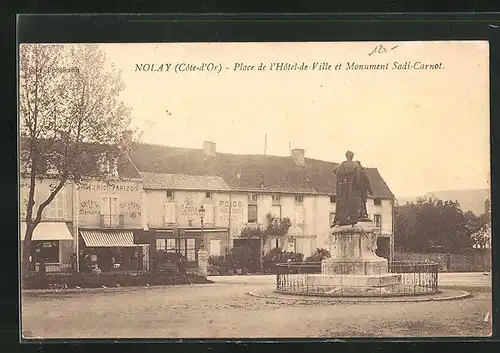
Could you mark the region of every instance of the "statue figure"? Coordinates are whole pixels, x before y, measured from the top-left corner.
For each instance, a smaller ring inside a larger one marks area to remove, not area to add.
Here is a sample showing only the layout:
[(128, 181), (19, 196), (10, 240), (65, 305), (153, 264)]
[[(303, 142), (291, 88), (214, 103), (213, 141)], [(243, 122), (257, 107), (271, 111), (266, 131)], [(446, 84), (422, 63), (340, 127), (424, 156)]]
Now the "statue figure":
[(373, 194), (368, 176), (367, 176), (363, 167), (360, 161), (355, 162), (358, 164), (361, 170), (360, 175), (359, 185), (357, 186), (361, 199), (360, 220), (364, 220), (368, 219), (368, 215), (366, 205), (368, 194), (372, 195)]
[(334, 172), (336, 175), (337, 193), (336, 210), (335, 214), (334, 225), (353, 225), (360, 221), (369, 221), (366, 209), (366, 202), (368, 191), (371, 195), (371, 187), (368, 178), (361, 165), (357, 162), (353, 162), (354, 153), (350, 151), (346, 151), (346, 160), (339, 165)]

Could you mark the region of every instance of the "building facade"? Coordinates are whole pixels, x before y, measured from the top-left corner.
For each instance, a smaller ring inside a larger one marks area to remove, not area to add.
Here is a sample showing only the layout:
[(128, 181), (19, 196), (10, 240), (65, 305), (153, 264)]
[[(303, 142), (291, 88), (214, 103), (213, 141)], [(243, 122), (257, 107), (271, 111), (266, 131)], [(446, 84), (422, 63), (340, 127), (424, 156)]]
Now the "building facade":
[[(289, 157), (258, 155), (235, 155), (216, 152), (216, 143), (204, 141), (202, 149), (178, 148), (158, 145), (136, 144), (129, 152), (130, 159), (142, 175), (146, 197), (147, 227), (151, 238), (164, 236), (166, 240), (155, 240), (157, 248), (173, 250), (177, 243), (174, 238), (186, 238), (196, 250), (201, 243), (199, 209), (202, 204), (206, 210), (203, 244), (211, 256), (221, 254), (223, 249), (241, 245), (249, 245), (259, 254), (267, 252), (276, 247), (310, 256), (319, 248), (329, 249), (329, 232), (335, 211), (335, 195), (336, 183), (333, 171), (338, 164), (305, 158), (305, 151), (301, 149), (292, 150)], [(374, 192), (367, 204), (368, 214), (379, 228), (379, 255), (391, 259), (393, 239), (393, 195), (376, 168), (365, 168)], [(286, 236), (269, 236), (265, 244), (241, 235), (245, 227), (266, 226), (268, 213), (281, 218), (290, 218), (291, 226)], [(182, 247), (189, 248), (188, 243), (182, 240)], [(196, 255), (189, 255), (192, 261)]]
[[(107, 180), (87, 180), (77, 186), (68, 182), (43, 214), (43, 224), (36, 229), (34, 253), (47, 253), (55, 268), (67, 263), (72, 254), (78, 254), (78, 261), (105, 271), (112, 268), (149, 270), (158, 258), (180, 253), (189, 263), (196, 264), (198, 249), (203, 245), (211, 256), (224, 255), (226, 250), (235, 246), (249, 245), (257, 257), (277, 247), (286, 251), (303, 253), (305, 259), (319, 248), (329, 249), (329, 231), (335, 215), (336, 199), (336, 181), (333, 171), (338, 164), (305, 158), (305, 150), (293, 149), (289, 157), (258, 155), (235, 155), (216, 152), (215, 142), (204, 142), (202, 150), (143, 144), (129, 144)], [(367, 201), (368, 214), (379, 229), (378, 254), (392, 260), (393, 250), (393, 212), (394, 196), (376, 168), (365, 168), (374, 193)], [(285, 236), (269, 236), (265, 243), (242, 235), (242, 230), (248, 227), (267, 227), (267, 214), (282, 218), (290, 218), (291, 227)], [(38, 203), (46, 199), (51, 183), (50, 179), (37, 182), (35, 199)], [(25, 210), (28, 188), (27, 179), (21, 179), (21, 219)], [(203, 208), (203, 232), (202, 227), (201, 208)], [(21, 238), (24, 233), (21, 223)]]
[[(223, 255), (229, 243), (229, 222), (227, 205), (229, 198), (229, 187), (222, 178), (210, 176), (194, 176), (177, 174), (141, 173), (144, 190), (146, 215), (143, 236), (154, 248), (157, 256), (161, 256), (161, 253), (167, 254), (180, 252), (187, 262), (194, 264), (197, 260), (197, 253), (202, 244), (211, 256)], [(203, 208), (203, 232), (202, 225), (201, 208)], [(237, 207), (233, 207), (235, 213)]]
[[(58, 193), (54, 199), (44, 210), (42, 214), (41, 222), (35, 229), (32, 238), (30, 254), (30, 265), (32, 270), (38, 270), (41, 258), (43, 257), (46, 263), (46, 270), (57, 272), (65, 269), (71, 266), (69, 262), (71, 255), (74, 251), (74, 241), (76, 232), (74, 221), (74, 189), (72, 183), (67, 183)], [(23, 244), (26, 231), (26, 213), (29, 194), (30, 179), (26, 177), (21, 177), (20, 182), (20, 248), (23, 252)], [(34, 200), (35, 204), (33, 208), (36, 213), (38, 205), (45, 201), (49, 196), (53, 187), (57, 182), (57, 180), (47, 179), (36, 180)]]
[(116, 270), (120, 269), (127, 270), (148, 270), (150, 253), (149, 244), (138, 244), (137, 239), (137, 232), (143, 229), (143, 213), (144, 193), (142, 187), (142, 180), (138, 178), (130, 178), (126, 180), (121, 180), (117, 178), (111, 178), (105, 181), (89, 180), (82, 183), (78, 186), (78, 214), (77, 218), (79, 237), (78, 249), (79, 257), (81, 263), (85, 262), (87, 269), (98, 268), (102, 271)]

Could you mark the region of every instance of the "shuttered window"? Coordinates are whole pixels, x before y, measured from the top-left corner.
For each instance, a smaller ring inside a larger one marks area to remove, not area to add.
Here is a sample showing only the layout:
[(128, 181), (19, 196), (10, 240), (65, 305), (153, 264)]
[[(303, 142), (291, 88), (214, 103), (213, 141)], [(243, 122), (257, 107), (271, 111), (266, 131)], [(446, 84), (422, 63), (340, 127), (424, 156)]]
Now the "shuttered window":
[(165, 211), (164, 215), (165, 223), (170, 224), (175, 223), (176, 221), (176, 206), (175, 202), (166, 202), (165, 205)]
[(295, 210), (295, 224), (304, 224), (304, 214), (305, 212), (304, 207), (296, 207)]
[(221, 240), (219, 239), (212, 239), (214, 240), (210, 240), (210, 256), (220, 256), (221, 252)]
[(205, 211), (204, 222), (209, 223), (214, 223), (214, 205), (212, 204), (206, 204), (204, 205)]
[[(66, 196), (65, 189), (61, 189), (57, 194), (50, 204), (44, 209), (44, 216), (49, 219), (63, 219), (65, 216), (65, 212), (66, 204), (65, 206)], [(49, 198), (50, 193), (48, 192), (45, 198)]]
[(279, 217), (277, 218), (281, 219), (281, 206), (279, 205), (273, 205), (270, 212), (273, 217)]

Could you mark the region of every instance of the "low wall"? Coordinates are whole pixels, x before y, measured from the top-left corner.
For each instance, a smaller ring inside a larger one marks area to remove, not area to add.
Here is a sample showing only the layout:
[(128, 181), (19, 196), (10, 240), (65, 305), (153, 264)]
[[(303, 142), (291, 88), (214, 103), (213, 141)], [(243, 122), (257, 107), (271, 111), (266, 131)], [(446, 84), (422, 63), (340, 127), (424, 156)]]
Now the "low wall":
[(485, 272), (490, 271), (491, 261), (491, 253), (489, 249), (480, 249), (470, 252), (457, 254), (449, 253), (408, 253), (395, 251), (394, 256), (394, 261), (411, 261), (422, 262), (429, 261), (439, 263), (439, 272)]

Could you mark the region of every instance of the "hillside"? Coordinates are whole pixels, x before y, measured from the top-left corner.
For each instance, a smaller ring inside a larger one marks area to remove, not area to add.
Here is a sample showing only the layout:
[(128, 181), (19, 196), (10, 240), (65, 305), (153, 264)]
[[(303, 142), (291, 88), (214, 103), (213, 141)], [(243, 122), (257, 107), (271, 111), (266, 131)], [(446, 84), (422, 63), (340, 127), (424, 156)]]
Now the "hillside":
[[(430, 192), (425, 194), (424, 197), (429, 197), (433, 196), (445, 201), (449, 200), (454, 201), (458, 201), (462, 210), (467, 211), (469, 210), (478, 215), (484, 213), (485, 204), (485, 200), (490, 198), (490, 189), (470, 189), (468, 190), (446, 190)], [(404, 205), (407, 202), (412, 202), (416, 201), (418, 197), (402, 197), (397, 199), (400, 205)]]

